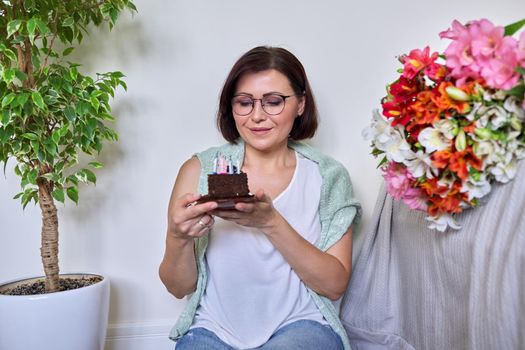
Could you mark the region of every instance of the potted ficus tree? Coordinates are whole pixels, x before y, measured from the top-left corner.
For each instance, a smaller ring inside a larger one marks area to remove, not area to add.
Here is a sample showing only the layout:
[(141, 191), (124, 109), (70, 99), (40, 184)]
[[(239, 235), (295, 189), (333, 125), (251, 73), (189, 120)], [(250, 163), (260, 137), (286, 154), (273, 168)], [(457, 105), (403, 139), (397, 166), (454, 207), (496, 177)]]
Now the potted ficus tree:
[[(109, 295), (109, 285), (103, 276), (91, 275), (59, 276), (58, 257), (58, 218), (56, 202), (64, 203), (67, 198), (78, 203), (78, 184), (97, 182), (93, 170), (102, 166), (95, 158), (101, 151), (105, 142), (117, 140), (117, 133), (108, 126), (114, 119), (111, 114), (110, 101), (119, 85), (126, 89), (122, 73), (118, 71), (98, 74), (94, 77), (84, 76), (79, 70), (80, 65), (69, 61), (68, 57), (92, 27), (108, 24), (110, 29), (114, 26), (118, 16), (123, 10), (137, 11), (131, 0), (0, 0), (0, 163), (5, 171), (9, 160), (14, 161), (14, 171), (21, 179), (21, 191), (15, 196), (25, 208), (30, 202), (39, 203), (42, 213), (41, 253), (45, 277), (0, 285), (0, 349), (102, 349), (107, 322)], [(89, 330), (87, 325), (78, 326), (73, 322), (89, 320), (97, 324), (95, 330)], [(77, 304), (87, 304), (86, 310), (79, 311), (80, 305), (62, 305), (66, 300), (78, 298)], [(87, 165), (78, 164), (81, 153), (93, 158)], [(42, 293), (40, 298), (25, 298), (18, 294)], [(88, 298), (83, 291), (99, 290), (98, 295)], [(106, 309), (98, 312), (92, 302), (100, 303)], [(44, 309), (39, 300), (47, 301), (52, 309)], [(76, 330), (81, 330), (80, 338), (74, 340)], [(66, 323), (59, 326), (62, 317)], [(45, 318), (36, 320), (42, 313)]]

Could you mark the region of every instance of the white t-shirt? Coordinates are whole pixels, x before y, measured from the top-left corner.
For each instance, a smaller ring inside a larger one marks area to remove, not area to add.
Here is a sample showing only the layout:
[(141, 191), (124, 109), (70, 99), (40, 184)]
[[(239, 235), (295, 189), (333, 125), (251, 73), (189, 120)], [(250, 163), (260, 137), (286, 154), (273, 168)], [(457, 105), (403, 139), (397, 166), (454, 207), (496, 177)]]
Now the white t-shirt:
[[(256, 229), (248, 228), (217, 218), (209, 238), (209, 244), (206, 254), (209, 275), (208, 282), (193, 324), (191, 328), (202, 327), (214, 332), (222, 341), (238, 349), (246, 349), (261, 346), (280, 328), (297, 320), (304, 319), (312, 320), (327, 324), (322, 315), (314, 303), (305, 285), (263, 233)], [(322, 180), (317, 164), (303, 157), (296, 152), (297, 164), (290, 184), (273, 202), (274, 206), (296, 231), (308, 241), (315, 245), (320, 235), (319, 205)]]

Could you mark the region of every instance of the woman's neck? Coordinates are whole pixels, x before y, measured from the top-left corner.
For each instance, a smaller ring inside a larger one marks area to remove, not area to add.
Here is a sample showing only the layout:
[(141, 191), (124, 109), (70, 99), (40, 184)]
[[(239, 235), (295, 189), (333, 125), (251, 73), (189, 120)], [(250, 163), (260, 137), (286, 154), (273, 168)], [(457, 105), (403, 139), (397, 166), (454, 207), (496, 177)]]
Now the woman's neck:
[(273, 169), (277, 169), (295, 166), (295, 158), (294, 151), (287, 146), (286, 142), (283, 145), (268, 151), (261, 151), (253, 148), (246, 144), (245, 145), (245, 150), (243, 166), (248, 169), (263, 169), (266, 171)]

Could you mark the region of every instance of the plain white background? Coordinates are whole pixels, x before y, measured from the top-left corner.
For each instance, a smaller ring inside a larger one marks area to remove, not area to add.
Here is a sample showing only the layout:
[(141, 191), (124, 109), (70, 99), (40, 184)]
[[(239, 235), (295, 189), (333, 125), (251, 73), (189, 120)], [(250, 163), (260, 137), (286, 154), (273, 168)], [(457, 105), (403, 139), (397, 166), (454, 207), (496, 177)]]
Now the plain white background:
[[(61, 244), (60, 258), (62, 271), (93, 271), (107, 274), (112, 280), (110, 323), (114, 325), (173, 324), (185, 303), (167, 293), (158, 278), (157, 269), (163, 253), (167, 204), (174, 179), (181, 164), (195, 152), (223, 142), (215, 127), (215, 115), (220, 88), (231, 66), (240, 55), (256, 45), (282, 46), (293, 52), (304, 64), (317, 100), (321, 121), (317, 136), (310, 143), (345, 164), (352, 178), (356, 193), (364, 207), (364, 219), (355, 236), (365, 234), (381, 179), (367, 142), (360, 137), (385, 91), (385, 85), (397, 77), (396, 70), (400, 65), (395, 56), (429, 45), (434, 50), (443, 50), (447, 43), (439, 40), (438, 33), (449, 27), (454, 18), (464, 21), (485, 17), (498, 24), (505, 25), (525, 17), (525, 4), (522, 0), (434, 1), (298, 1), (248, 1), (244, 0), (206, 1), (187, 0), (175, 1), (135, 0), (139, 13), (132, 18), (128, 13), (123, 15), (113, 32), (95, 30), (73, 57), (83, 65), (84, 74), (120, 69), (127, 75), (128, 93), (120, 92), (113, 104), (120, 142), (106, 146), (99, 159), (107, 165), (97, 173), (97, 186), (83, 186), (80, 191), (80, 204), (59, 205)], [(41, 274), (39, 251), (40, 209), (30, 204), (23, 212), (17, 201), (10, 199), (17, 193), (19, 180), (12, 172), (12, 160), (0, 180), (0, 281)]]

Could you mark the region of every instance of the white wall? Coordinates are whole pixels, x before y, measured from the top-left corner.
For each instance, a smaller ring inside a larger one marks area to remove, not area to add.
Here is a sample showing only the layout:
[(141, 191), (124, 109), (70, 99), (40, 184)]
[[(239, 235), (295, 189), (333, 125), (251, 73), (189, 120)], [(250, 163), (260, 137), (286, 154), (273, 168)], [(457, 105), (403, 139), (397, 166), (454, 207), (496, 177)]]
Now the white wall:
[[(98, 173), (98, 186), (81, 188), (79, 205), (59, 206), (61, 240), (61, 266), (63, 271), (96, 271), (109, 275), (112, 281), (109, 348), (145, 349), (154, 347), (176, 318), (185, 303), (170, 296), (164, 289), (157, 276), (157, 268), (162, 256), (165, 230), (165, 213), (170, 191), (179, 166), (194, 152), (222, 142), (214, 123), (218, 93), (230, 67), (241, 54), (257, 45), (266, 44), (282, 46), (294, 52), (304, 64), (316, 95), (321, 117), (321, 125), (313, 144), (342, 162), (348, 169), (364, 208), (364, 225), (369, 221), (380, 182), (376, 164), (360, 134), (385, 91), (385, 84), (396, 77), (397, 62), (395, 56), (429, 44), (433, 49), (442, 50), (446, 44), (439, 41), (438, 33), (448, 27), (454, 18), (464, 21), (486, 16), (498, 24), (507, 24), (525, 17), (525, 2), (521, 0), (431, 1), (309, 1), (291, 0), (243, 1), (239, 0), (209, 1), (183, 0), (178, 1), (136, 0), (139, 13), (132, 19), (126, 14), (112, 33), (96, 32), (76, 55), (86, 72), (120, 70), (126, 73), (129, 92), (118, 96), (113, 106), (118, 118), (116, 126), (122, 139), (116, 144), (107, 146), (100, 159), (108, 165)], [(10, 199), (17, 193), (19, 181), (12, 171), (13, 163), (9, 163), (5, 179), (0, 179), (0, 281), (41, 273), (39, 254), (39, 209), (31, 206), (22, 211), (17, 201)], [(172, 347), (169, 342), (159, 341), (168, 348)]]

